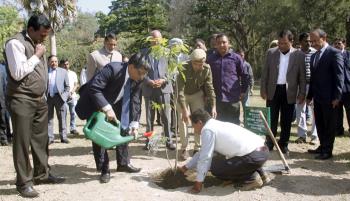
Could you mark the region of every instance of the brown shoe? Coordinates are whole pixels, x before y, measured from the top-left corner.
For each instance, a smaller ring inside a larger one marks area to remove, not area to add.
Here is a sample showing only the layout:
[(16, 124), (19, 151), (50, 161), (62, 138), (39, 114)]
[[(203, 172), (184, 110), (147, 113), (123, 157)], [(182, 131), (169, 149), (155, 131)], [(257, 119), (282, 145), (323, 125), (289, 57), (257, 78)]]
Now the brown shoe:
[(306, 143), (306, 139), (302, 137), (300, 137), (294, 141), (294, 143), (301, 144)]
[(253, 190), (257, 188), (261, 188), (263, 186), (263, 182), (261, 178), (257, 178), (251, 181), (246, 181), (240, 189), (242, 191), (246, 191)]
[(31, 186), (23, 187), (25, 186), (21, 187), (22, 186), (17, 186), (16, 188), (20, 195), (21, 196), (27, 198), (31, 198), (38, 197), (39, 193)]

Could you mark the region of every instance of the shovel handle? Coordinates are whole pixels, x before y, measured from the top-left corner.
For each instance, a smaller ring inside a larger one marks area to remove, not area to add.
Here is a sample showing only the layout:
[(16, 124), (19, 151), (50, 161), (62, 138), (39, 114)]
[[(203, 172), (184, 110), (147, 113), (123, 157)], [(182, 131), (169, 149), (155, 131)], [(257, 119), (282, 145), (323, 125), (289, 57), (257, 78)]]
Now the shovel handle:
[(264, 125), (268, 132), (268, 134), (271, 139), (273, 143), (276, 147), (280, 157), (281, 158), (283, 163), (285, 167), (285, 170), (288, 172), (290, 172), (290, 168), (280, 148), (270, 128), (262, 111), (259, 111), (259, 114), (262, 119), (264, 123)]

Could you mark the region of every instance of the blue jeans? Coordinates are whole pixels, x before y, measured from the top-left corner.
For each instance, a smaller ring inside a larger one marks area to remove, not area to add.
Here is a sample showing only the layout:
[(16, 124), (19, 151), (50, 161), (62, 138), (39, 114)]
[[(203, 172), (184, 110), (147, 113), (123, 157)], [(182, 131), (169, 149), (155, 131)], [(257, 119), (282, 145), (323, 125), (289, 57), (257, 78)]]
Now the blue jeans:
[(70, 131), (76, 130), (75, 117), (76, 116), (75, 111), (75, 107), (77, 103), (77, 99), (76, 98), (72, 98), (68, 100), (67, 99), (67, 104), (69, 109), (70, 117)]

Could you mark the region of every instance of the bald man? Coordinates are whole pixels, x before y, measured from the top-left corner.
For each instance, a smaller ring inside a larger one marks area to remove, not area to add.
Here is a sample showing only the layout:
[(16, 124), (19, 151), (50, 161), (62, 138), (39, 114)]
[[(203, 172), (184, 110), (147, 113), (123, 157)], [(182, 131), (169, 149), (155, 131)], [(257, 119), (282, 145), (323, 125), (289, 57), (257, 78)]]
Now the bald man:
[[(153, 129), (151, 114), (152, 106), (152, 102), (156, 103), (162, 106), (160, 110), (161, 118), (163, 126), (164, 133), (167, 138), (166, 147), (171, 150), (175, 150), (175, 147), (172, 141), (171, 134), (171, 115), (170, 98), (173, 91), (172, 85), (168, 75), (168, 62), (166, 58), (162, 57), (158, 59), (154, 58), (151, 54), (150, 48), (146, 48), (141, 51), (148, 55), (146, 57), (148, 61), (151, 66), (150, 70), (144, 81), (142, 91), (145, 101), (145, 106), (147, 126), (146, 129), (147, 132), (152, 131)], [(153, 30), (150, 34), (151, 42), (151, 46), (157, 45), (162, 38), (162, 33), (158, 30)], [(145, 149), (149, 148), (147, 142)]]

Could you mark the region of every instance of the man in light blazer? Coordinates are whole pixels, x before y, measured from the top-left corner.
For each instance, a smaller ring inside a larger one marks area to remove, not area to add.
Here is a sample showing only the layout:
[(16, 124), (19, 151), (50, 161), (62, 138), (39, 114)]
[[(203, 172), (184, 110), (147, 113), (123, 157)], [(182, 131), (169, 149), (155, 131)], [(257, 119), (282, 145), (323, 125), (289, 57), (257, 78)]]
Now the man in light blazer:
[(312, 154), (317, 154), (315, 159), (324, 160), (331, 158), (336, 132), (336, 123), (338, 107), (342, 97), (342, 92), (344, 85), (344, 60), (341, 51), (331, 46), (327, 42), (327, 35), (322, 29), (315, 29), (310, 34), (311, 45), (318, 51), (311, 56), (311, 73), (310, 86), (307, 98), (307, 102), (310, 103), (313, 99), (316, 126), (320, 143), (320, 145), (316, 150), (310, 149), (307, 151)]
[(116, 49), (115, 51), (117, 44), (117, 38), (115, 34), (111, 33), (110, 33), (105, 36), (104, 41), (104, 47), (98, 50), (96, 50), (90, 53), (87, 58), (87, 62), (86, 75), (87, 81), (88, 81), (96, 74), (107, 64), (111, 62), (122, 62), (122, 55)]
[(69, 96), (69, 89), (70, 91), (69, 80), (67, 70), (58, 67), (58, 58), (52, 54), (48, 59), (49, 60), (48, 85), (47, 97), (48, 111), (48, 126), (49, 144), (55, 143), (54, 142), (53, 124), (54, 108), (55, 108), (59, 124), (59, 131), (61, 143), (69, 143), (67, 138), (66, 119), (66, 115), (67, 111), (66, 102)]
[[(146, 118), (147, 124), (146, 131), (148, 132), (153, 130), (153, 124), (151, 116), (152, 102), (154, 102), (161, 105), (160, 113), (164, 131), (165, 137), (167, 137), (166, 147), (171, 150), (176, 149), (172, 142), (171, 135), (171, 111), (170, 100), (171, 94), (173, 90), (170, 78), (168, 76), (168, 61), (164, 58), (155, 59), (150, 53), (150, 49), (147, 48), (142, 50), (143, 53), (147, 55), (146, 58), (149, 63), (151, 67), (150, 71), (146, 77), (142, 89), (142, 93), (144, 97), (145, 101), (146, 113)], [(151, 45), (156, 45), (157, 41), (162, 38), (161, 32), (157, 30), (153, 30), (151, 33), (152, 40)], [(145, 149), (148, 149), (148, 144), (146, 144)]]
[[(274, 135), (277, 136), (277, 130), (279, 115), (281, 113), (281, 133), (278, 143), (283, 153), (288, 154), (289, 152), (288, 147), (288, 143), (290, 136), (291, 124), (296, 100), (299, 103), (303, 103), (305, 99), (306, 84), (305, 73), (305, 55), (299, 50), (297, 50), (292, 47), (293, 35), (289, 30), (284, 30), (280, 32), (278, 39), (278, 47), (272, 48), (267, 51), (267, 55), (265, 65), (262, 73), (260, 94), (263, 99), (266, 100), (266, 106), (270, 107), (271, 119), (271, 129)], [(266, 137), (266, 143), (270, 150), (272, 150), (274, 145), (269, 137)]]

